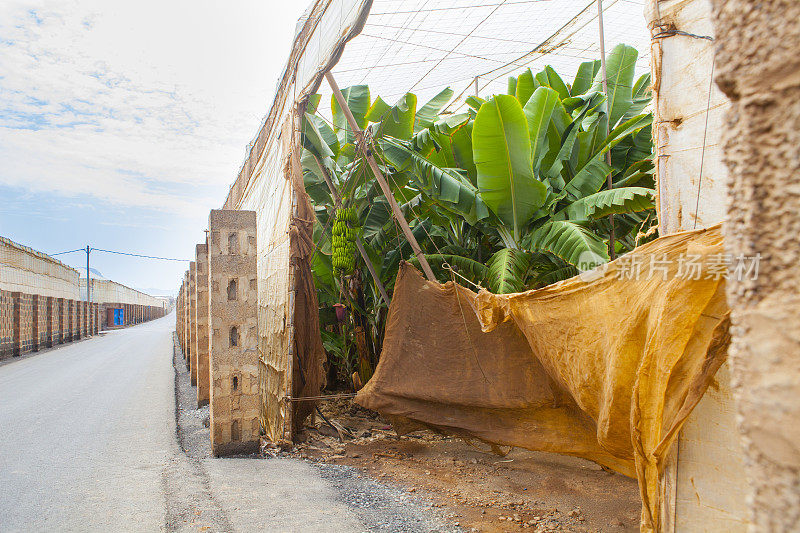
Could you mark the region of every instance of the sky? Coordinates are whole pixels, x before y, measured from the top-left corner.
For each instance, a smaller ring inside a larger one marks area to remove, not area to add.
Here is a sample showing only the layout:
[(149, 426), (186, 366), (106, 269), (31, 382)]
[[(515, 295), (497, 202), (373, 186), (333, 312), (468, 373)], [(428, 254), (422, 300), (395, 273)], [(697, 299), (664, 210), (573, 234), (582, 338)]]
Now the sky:
[[(195, 244), (203, 241), (209, 210), (220, 208), (270, 105), (292, 43), (296, 21), (307, 6), (307, 0), (152, 1), (90, 0), (0, 1), (0, 235), (43, 252), (54, 253), (86, 247), (181, 259), (194, 258)], [(148, 260), (93, 251), (90, 264), (108, 278), (136, 288), (176, 291), (189, 262)], [(73, 253), (56, 256), (73, 267), (85, 269), (86, 253)]]

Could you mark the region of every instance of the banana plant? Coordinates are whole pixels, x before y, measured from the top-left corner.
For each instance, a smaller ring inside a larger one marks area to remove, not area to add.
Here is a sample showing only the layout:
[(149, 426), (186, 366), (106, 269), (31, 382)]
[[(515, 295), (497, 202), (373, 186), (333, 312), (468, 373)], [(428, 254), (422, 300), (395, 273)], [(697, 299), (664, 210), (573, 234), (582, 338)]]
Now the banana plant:
[[(634, 248), (655, 224), (651, 130), (649, 74), (634, 80), (636, 50), (623, 44), (610, 51), (607, 63), (607, 93), (603, 88), (599, 60), (582, 63), (569, 84), (550, 66), (537, 73), (526, 70), (508, 81), (508, 94), (465, 98), (466, 112), (455, 114), (443, 112), (454, 94), (448, 87), (423, 104), (410, 92), (391, 105), (362, 85), (345, 88), (343, 94), (360, 127), (366, 130), (370, 145), (358, 148), (339, 105), (332, 99), (328, 121), (318, 110), (320, 97), (311, 97), (302, 122), (302, 163), (306, 189), (316, 208), (318, 223), (313, 237), (319, 247), (312, 266), (322, 303), (335, 302), (343, 287), (330, 265), (330, 240), (325, 230), (334, 214), (334, 203), (323, 177), (328, 176), (363, 221), (362, 239), (369, 259), (391, 293), (400, 260), (417, 261), (394, 223), (389, 206), (362, 155), (366, 149), (375, 157), (439, 280), (453, 279), (453, 272), (496, 293), (516, 292), (574, 276), (585, 254), (600, 262), (608, 260), (609, 214), (615, 214), (616, 250), (619, 254)], [(374, 320), (375, 338), (380, 339), (385, 315), (378, 292), (364, 271), (364, 314)]]

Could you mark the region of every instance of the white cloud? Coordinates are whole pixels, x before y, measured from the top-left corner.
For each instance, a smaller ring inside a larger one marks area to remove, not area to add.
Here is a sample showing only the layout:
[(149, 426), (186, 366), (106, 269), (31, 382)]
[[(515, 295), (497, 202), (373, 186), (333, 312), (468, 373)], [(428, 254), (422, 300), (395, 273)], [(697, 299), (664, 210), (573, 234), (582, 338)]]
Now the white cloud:
[(243, 160), (247, 143), (253, 138), (267, 109), (291, 44), (295, 21), (306, 3), (250, 0), (234, 2), (144, 0), (139, 2), (18, 0), (2, 2), (0, 13), (0, 184), (22, 187), (33, 192), (54, 192), (66, 195), (91, 195), (116, 204), (156, 208), (188, 214), (220, 205)]

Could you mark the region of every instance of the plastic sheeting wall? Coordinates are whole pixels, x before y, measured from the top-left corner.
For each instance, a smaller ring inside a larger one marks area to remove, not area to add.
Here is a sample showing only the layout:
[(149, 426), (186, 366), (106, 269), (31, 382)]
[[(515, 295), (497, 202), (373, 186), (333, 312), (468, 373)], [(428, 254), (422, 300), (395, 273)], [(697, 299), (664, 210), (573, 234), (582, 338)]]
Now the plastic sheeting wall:
[(318, 2), (300, 20), (295, 42), (271, 109), (227, 198), (223, 208), (253, 210), (257, 212), (259, 368), (263, 405), (262, 428), (268, 438), (275, 441), (291, 437), (291, 408), (286, 399), (290, 395), (292, 380), (292, 342), (294, 319), (293, 268), (290, 264), (290, 248), (289, 231), (297, 203), (291, 183), (288, 159), (294, 146), (300, 148), (295, 110), (305, 97), (318, 89), (323, 74), (346, 40), (354, 35), (369, 3), (363, 1), (335, 0), (328, 2)]
[[(167, 308), (164, 299), (154, 297), (110, 280), (91, 279), (91, 301), (95, 303), (118, 303), (160, 307)], [(86, 301), (86, 278), (80, 279), (80, 299)]]
[[(714, 50), (710, 0), (675, 0), (659, 1), (651, 0), (646, 13), (653, 37), (651, 55), (654, 101), (654, 131), (657, 159), (659, 229), (661, 234), (712, 226), (725, 218), (725, 203), (728, 171), (722, 159), (721, 135), (725, 126), (724, 115), (729, 106), (728, 101), (712, 80)], [(670, 34), (674, 29), (688, 34)]]
[[(728, 172), (722, 158), (721, 138), (728, 101), (712, 81), (714, 53), (710, 0), (650, 0), (646, 14), (653, 38), (652, 61), (654, 100), (654, 130), (657, 161), (659, 228), (662, 235), (688, 229), (707, 227), (725, 219)], [(739, 446), (728, 364), (724, 363), (715, 377), (716, 383), (710, 387), (687, 421), (669, 458), (663, 481), (665, 497), (662, 513), (666, 531), (734, 532), (747, 530), (745, 497), (747, 488), (742, 451)]]
[(12, 241), (6, 238), (0, 237), (0, 289), (11, 292), (19, 292), (75, 300), (79, 299), (79, 290), (78, 286), (79, 274), (76, 270), (47, 255)]
[[(318, 91), (324, 96), (319, 109), (327, 109), (331, 90), (321, 82), (324, 71), (331, 69), (340, 86), (367, 83), (387, 99), (413, 90), (423, 101), (450, 84), (458, 92), (467, 91), (477, 76), (481, 93), (503, 92), (506, 77), (528, 67), (539, 70), (549, 63), (570, 77), (581, 61), (599, 57), (596, 0), (560, 0), (480, 4), (470, 0), (445, 0), (433, 3), (416, 0), (316, 0), (298, 23), (294, 44), (269, 111), (222, 208), (256, 210), (258, 231), (259, 350), (264, 401), (263, 431), (273, 441), (290, 436), (291, 403), (285, 402), (292, 385), (292, 341), (294, 322), (293, 282), (288, 233), (297, 203), (288, 179), (287, 162), (293, 146), (298, 146), (296, 112), (308, 95)], [(607, 48), (623, 41), (640, 49), (639, 69), (647, 70), (648, 36), (642, 13), (644, 0), (607, 0), (604, 5)]]

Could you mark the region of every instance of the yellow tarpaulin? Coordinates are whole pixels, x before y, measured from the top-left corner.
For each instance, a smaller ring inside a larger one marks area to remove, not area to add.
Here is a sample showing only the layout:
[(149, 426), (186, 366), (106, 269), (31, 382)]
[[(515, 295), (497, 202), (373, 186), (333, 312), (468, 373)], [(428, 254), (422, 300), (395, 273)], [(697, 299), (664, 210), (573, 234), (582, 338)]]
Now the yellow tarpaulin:
[(727, 353), (728, 323), (724, 289), (725, 265), (719, 226), (710, 229), (676, 234), (657, 239), (594, 272), (540, 289), (511, 295), (477, 294), (451, 281), (443, 285), (426, 281), (409, 265), (401, 267), (389, 313), (383, 351), (374, 376), (359, 393), (355, 401), (390, 418), (400, 432), (424, 426), (491, 443), (573, 455), (590, 459), (638, 479), (643, 503), (642, 531), (658, 530), (659, 479), (667, 452), (681, 425), (701, 397)]

